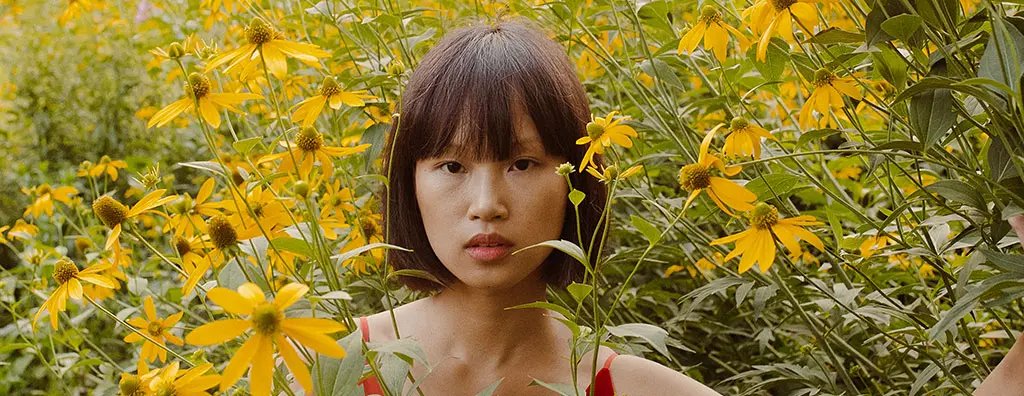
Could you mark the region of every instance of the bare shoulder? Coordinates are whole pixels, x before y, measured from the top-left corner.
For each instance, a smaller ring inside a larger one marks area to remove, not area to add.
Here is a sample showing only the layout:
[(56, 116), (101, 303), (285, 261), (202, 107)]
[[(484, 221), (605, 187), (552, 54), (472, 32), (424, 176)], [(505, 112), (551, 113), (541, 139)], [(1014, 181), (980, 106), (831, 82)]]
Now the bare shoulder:
[(647, 395), (719, 395), (716, 391), (685, 375), (653, 361), (640, 357), (628, 355), (621, 355), (614, 359), (610, 371), (617, 394), (626, 396)]
[[(420, 299), (394, 308), (394, 321), (393, 321), (391, 312), (387, 310), (372, 315), (366, 316), (366, 324), (369, 329), (369, 340), (376, 342), (385, 342), (395, 340), (394, 324), (396, 320), (404, 337), (413, 325), (421, 321), (409, 317), (418, 314), (418, 307)], [(357, 319), (356, 324), (360, 331), (363, 331), (363, 322)]]

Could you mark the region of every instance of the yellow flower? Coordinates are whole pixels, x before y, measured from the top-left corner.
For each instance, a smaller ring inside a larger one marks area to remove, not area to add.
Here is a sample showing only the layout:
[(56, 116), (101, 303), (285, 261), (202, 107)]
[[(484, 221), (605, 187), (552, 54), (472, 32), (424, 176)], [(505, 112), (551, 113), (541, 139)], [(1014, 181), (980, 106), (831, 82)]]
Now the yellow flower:
[(685, 270), (688, 272), (691, 277), (696, 277), (698, 271), (706, 271), (711, 270), (723, 264), (724, 260), (724, 256), (718, 252), (713, 253), (714, 262), (713, 262), (705, 257), (702, 257), (695, 262), (693, 266), (676, 265), (672, 265), (665, 270), (663, 276), (668, 277), (675, 273)]
[(765, 61), (768, 43), (777, 30), (788, 42), (795, 42), (792, 24), (795, 19), (797, 26), (810, 35), (810, 29), (817, 25), (818, 20), (816, 7), (812, 3), (816, 0), (758, 0), (756, 3), (742, 12), (743, 18), (750, 20), (752, 30), (760, 36), (757, 49), (757, 61)]
[(67, 0), (67, 7), (58, 18), (58, 24), (62, 26), (66, 25), (69, 20), (77, 18), (81, 13), (92, 10), (95, 6), (93, 0)]
[(220, 117), (219, 110), (223, 108), (241, 115), (242, 111), (234, 106), (246, 100), (263, 98), (262, 96), (254, 93), (211, 93), (211, 83), (208, 77), (198, 73), (191, 73), (188, 77), (188, 81), (185, 85), (185, 97), (173, 102), (154, 114), (147, 124), (147, 128), (158, 127), (165, 125), (183, 112), (196, 108), (203, 119), (214, 128), (218, 128), (220, 124)]
[[(380, 223), (382, 215), (363, 210), (363, 215), (358, 216), (355, 223), (350, 230), (348, 236), (348, 241), (341, 250), (342, 253), (370, 244), (383, 242), (383, 235)], [(383, 258), (383, 249), (372, 249), (369, 253), (370, 258), (357, 256), (343, 262), (342, 265), (346, 267), (350, 267), (355, 274), (365, 274), (369, 272), (368, 264), (372, 262), (379, 263)]]
[(206, 296), (229, 313), (247, 317), (247, 319), (225, 319), (205, 324), (190, 332), (185, 338), (188, 343), (201, 346), (219, 344), (239, 336), (250, 329), (254, 332), (234, 354), (224, 371), (219, 390), (224, 391), (236, 383), (250, 365), (249, 377), (251, 393), (257, 396), (269, 396), (275, 363), (273, 351), (275, 347), (288, 368), (309, 395), (312, 391), (312, 382), (308, 369), (294, 349), (292, 342), (309, 347), (322, 354), (339, 359), (345, 357), (345, 351), (327, 334), (343, 331), (346, 326), (335, 321), (321, 318), (289, 318), (285, 316), (284, 310), (299, 300), (308, 290), (307, 286), (296, 283), (289, 284), (279, 289), (273, 302), (266, 301), (263, 291), (254, 283), (245, 283), (235, 291), (220, 287), (210, 290)]
[(725, 140), (723, 151), (726, 156), (753, 156), (754, 159), (759, 159), (761, 155), (761, 138), (765, 138), (776, 140), (768, 131), (758, 125), (749, 123), (745, 118), (738, 117), (732, 119), (730, 123), (730, 133)]
[(595, 166), (591, 165), (587, 169), (588, 172), (602, 182), (607, 184), (614, 180), (623, 180), (637, 173), (642, 169), (642, 165), (636, 165), (620, 173), (617, 167), (614, 165), (609, 166), (599, 171)]
[(132, 208), (128, 208), (113, 198), (107, 195), (102, 196), (98, 198), (93, 202), (92, 207), (95, 214), (106, 226), (112, 230), (108, 236), (104, 248), (108, 250), (112, 247), (118, 244), (123, 222), (176, 199), (174, 195), (161, 198), (165, 190), (159, 189), (148, 194), (137, 202)]
[(245, 30), (248, 44), (236, 49), (225, 52), (210, 61), (204, 70), (208, 72), (226, 63), (231, 62), (224, 71), (229, 71), (236, 67), (241, 67), (243, 74), (248, 75), (250, 70), (261, 64), (260, 57), (264, 59), (269, 72), (279, 79), (284, 78), (287, 73), (287, 62), (286, 55), (297, 59), (308, 65), (315, 67), (319, 67), (318, 58), (329, 57), (330, 53), (313, 44), (295, 42), (284, 40), (283, 35), (263, 19), (256, 16)]
[(739, 273), (747, 272), (756, 262), (762, 272), (766, 272), (772, 265), (775, 259), (776, 249), (774, 235), (793, 256), (798, 257), (803, 251), (798, 243), (801, 239), (806, 241), (820, 250), (824, 250), (823, 243), (817, 236), (802, 227), (806, 226), (821, 225), (813, 216), (803, 215), (791, 218), (780, 219), (777, 209), (773, 206), (759, 202), (749, 214), (751, 225), (748, 229), (739, 233), (712, 241), (710, 245), (718, 245), (732, 242), (736, 243), (735, 249), (725, 257), (725, 261), (742, 255), (739, 267)]
[[(333, 162), (332, 157), (342, 157), (362, 152), (369, 148), (371, 144), (364, 144), (353, 147), (342, 147), (326, 146), (322, 134), (311, 127), (300, 129), (293, 142), (281, 142), (280, 145), (290, 149), (283, 152), (262, 157), (258, 162), (258, 164), (276, 160), (283, 160), (278, 169), (279, 172), (291, 172), (298, 168), (300, 178), (305, 179), (309, 177), (315, 161), (319, 161), (323, 176), (330, 177), (333, 173)], [(293, 159), (300, 164), (297, 168)]]
[(823, 68), (816, 71), (814, 79), (814, 90), (799, 111), (799, 123), (802, 128), (807, 129), (815, 126), (812, 110), (816, 111), (823, 116), (818, 126), (824, 128), (836, 124), (829, 115), (831, 109), (838, 109), (843, 107), (843, 94), (859, 100), (863, 97), (853, 77), (839, 77)]
[(183, 312), (179, 312), (164, 319), (158, 318), (152, 296), (147, 296), (144, 300), (144, 311), (147, 318), (135, 317), (126, 321), (141, 332), (145, 332), (150, 338), (159, 343), (159, 346), (147, 340), (137, 333), (133, 332), (124, 337), (124, 341), (130, 343), (145, 341), (141, 349), (140, 357), (147, 361), (154, 361), (158, 359), (162, 362), (166, 361), (167, 351), (162, 347), (165, 340), (177, 345), (183, 345), (183, 340), (168, 331), (181, 319)]
[(329, 104), (332, 109), (338, 110), (342, 104), (352, 107), (360, 107), (365, 105), (364, 100), (372, 99), (376, 99), (375, 96), (367, 94), (367, 90), (360, 90), (351, 92), (343, 91), (336, 81), (333, 77), (328, 76), (324, 80), (320, 88), (319, 95), (314, 96), (296, 104), (290, 111), (292, 111), (292, 120), (298, 122), (304, 127), (309, 127), (313, 125), (316, 119), (322, 111), (325, 104)]
[(54, 209), (53, 201), (69, 204), (73, 196), (79, 194), (78, 190), (70, 186), (64, 186), (53, 188), (47, 184), (42, 184), (31, 189), (22, 187), (22, 192), (30, 196), (35, 196), (35, 200), (25, 209), (23, 216), (28, 217), (31, 213), (32, 217), (38, 218), (43, 212), (48, 216), (52, 216)]
[(746, 39), (739, 31), (724, 22), (720, 13), (716, 8), (710, 5), (705, 5), (702, 9), (700, 19), (680, 40), (677, 51), (680, 54), (684, 52), (692, 53), (702, 38), (705, 49), (710, 49), (722, 64), (726, 61), (728, 39), (730, 33), (741, 41), (741, 47), (746, 47)]
[(85, 176), (86, 174), (91, 177), (97, 177), (103, 174), (107, 174), (113, 182), (118, 180), (118, 169), (123, 169), (127, 167), (127, 163), (122, 160), (112, 160), (109, 156), (105, 155), (101, 157), (101, 158), (99, 163), (89, 168), (85, 175), (80, 169), (78, 176)]
[(702, 142), (697, 163), (690, 164), (682, 167), (679, 172), (678, 178), (682, 187), (691, 193), (683, 207), (688, 207), (701, 192), (706, 190), (709, 196), (719, 208), (728, 214), (733, 216), (733, 212), (729, 208), (740, 211), (747, 211), (753, 208), (752, 203), (757, 199), (756, 195), (744, 187), (724, 178), (711, 176), (712, 167), (718, 168), (721, 173), (728, 176), (736, 175), (742, 168), (738, 166), (726, 166), (720, 158), (708, 152), (710, 144), (716, 132), (724, 124), (719, 124), (706, 135)]
[(83, 294), (82, 281), (107, 288), (113, 288), (117, 286), (114, 280), (98, 274), (113, 265), (109, 262), (95, 265), (80, 271), (75, 263), (66, 256), (57, 261), (54, 267), (53, 277), (59, 285), (37, 311), (32, 320), (33, 330), (38, 319), (44, 311), (49, 311), (52, 328), (57, 329), (58, 313), (66, 310), (66, 303), (69, 296), (76, 300), (81, 300)]
[(190, 236), (197, 232), (205, 232), (205, 222), (202, 216), (213, 216), (221, 213), (214, 202), (208, 202), (213, 192), (215, 186), (215, 182), (214, 178), (208, 178), (201, 186), (194, 201), (187, 192), (177, 201), (169, 206), (171, 213), (167, 223), (170, 228), (174, 230), (173, 235), (179, 237), (186, 234)]
[(862, 258), (868, 258), (874, 255), (877, 251), (885, 248), (890, 242), (890, 238), (884, 234), (877, 234), (879, 235), (870, 236), (862, 242), (859, 247), (859, 251)]
[(617, 111), (612, 111), (604, 118), (592, 116), (592, 121), (587, 124), (586, 128), (588, 136), (580, 138), (576, 141), (577, 145), (589, 144), (589, 147), (579, 168), (580, 172), (583, 172), (591, 161), (594, 154), (604, 154), (604, 149), (614, 143), (625, 148), (632, 148), (632, 142), (629, 138), (638, 136), (637, 132), (631, 127), (620, 123), (631, 118), (627, 115), (614, 120), (614, 117)]
[(187, 370), (179, 370), (179, 362), (174, 362), (168, 366), (159, 370), (150, 371), (138, 378), (138, 382), (143, 385), (148, 384), (148, 392), (143, 391), (135, 394), (162, 396), (164, 395), (179, 396), (210, 395), (206, 390), (215, 386), (222, 378), (218, 375), (203, 375), (213, 368), (213, 363), (202, 364)]

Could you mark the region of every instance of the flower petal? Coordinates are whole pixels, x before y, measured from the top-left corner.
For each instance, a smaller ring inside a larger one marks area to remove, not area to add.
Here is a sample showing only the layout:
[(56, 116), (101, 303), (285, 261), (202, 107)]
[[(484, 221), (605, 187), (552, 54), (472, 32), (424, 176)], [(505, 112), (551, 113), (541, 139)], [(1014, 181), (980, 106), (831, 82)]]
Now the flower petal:
[(197, 328), (192, 331), (186, 336), (186, 340), (189, 344), (196, 345), (210, 345), (223, 342), (237, 337), (251, 327), (251, 323), (247, 320), (239, 319), (225, 319), (208, 323)]

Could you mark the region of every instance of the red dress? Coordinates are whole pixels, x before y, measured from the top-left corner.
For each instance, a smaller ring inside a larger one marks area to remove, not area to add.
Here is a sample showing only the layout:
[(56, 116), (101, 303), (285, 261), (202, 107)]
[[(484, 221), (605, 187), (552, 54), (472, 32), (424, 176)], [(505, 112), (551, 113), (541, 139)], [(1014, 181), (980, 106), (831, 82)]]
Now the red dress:
[[(617, 354), (613, 352), (606, 360), (603, 367), (597, 373), (595, 382), (596, 388), (592, 395), (590, 385), (586, 389), (586, 394), (594, 396), (614, 396), (615, 394), (610, 371), (610, 367)], [(383, 391), (376, 377), (370, 376), (358, 383), (363, 386), (364, 391), (364, 395), (383, 395)], [(359, 317), (362, 336), (363, 341), (369, 342), (369, 336), (368, 321), (366, 317)]]

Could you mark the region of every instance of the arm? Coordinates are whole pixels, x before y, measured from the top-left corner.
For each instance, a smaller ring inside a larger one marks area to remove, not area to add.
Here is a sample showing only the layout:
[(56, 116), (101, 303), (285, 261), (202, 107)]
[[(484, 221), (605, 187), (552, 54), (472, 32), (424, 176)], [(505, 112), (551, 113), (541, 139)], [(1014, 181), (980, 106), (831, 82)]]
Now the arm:
[[(1004, 358), (976, 390), (974, 396), (1005, 395), (1024, 396), (1024, 332), (1018, 338), (1013, 346)], [(1024, 247), (1024, 215), (1017, 215), (1008, 220), (1021, 241), (1022, 247)]]
[(617, 395), (629, 396), (670, 395), (721, 396), (717, 392), (689, 377), (652, 361), (639, 357), (627, 355), (619, 355), (613, 362), (610, 370)]

